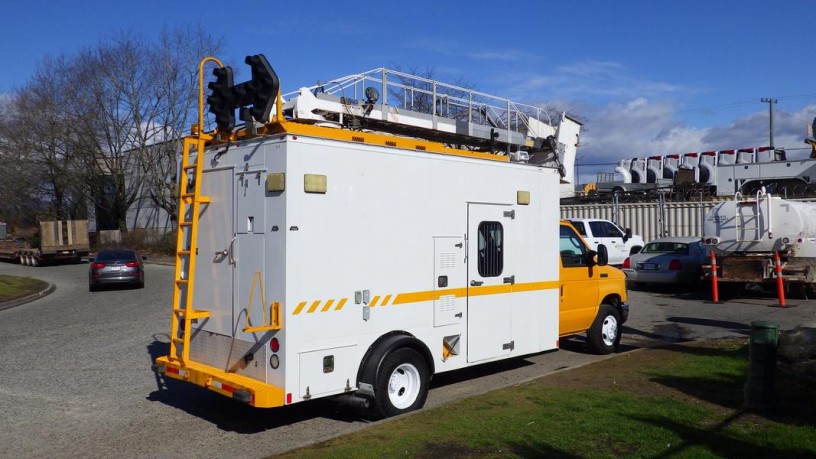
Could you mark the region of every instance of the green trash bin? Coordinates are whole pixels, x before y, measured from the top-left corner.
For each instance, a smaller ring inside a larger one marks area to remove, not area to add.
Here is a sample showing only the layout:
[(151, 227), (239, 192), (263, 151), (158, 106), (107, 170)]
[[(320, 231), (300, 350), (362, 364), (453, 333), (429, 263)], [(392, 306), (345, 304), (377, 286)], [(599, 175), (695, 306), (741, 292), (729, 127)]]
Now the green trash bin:
[(749, 409), (764, 409), (769, 408), (775, 403), (775, 380), (778, 342), (779, 338), (779, 324), (767, 321), (756, 321), (751, 323), (751, 333), (749, 351), (749, 373), (744, 393), (744, 408)]

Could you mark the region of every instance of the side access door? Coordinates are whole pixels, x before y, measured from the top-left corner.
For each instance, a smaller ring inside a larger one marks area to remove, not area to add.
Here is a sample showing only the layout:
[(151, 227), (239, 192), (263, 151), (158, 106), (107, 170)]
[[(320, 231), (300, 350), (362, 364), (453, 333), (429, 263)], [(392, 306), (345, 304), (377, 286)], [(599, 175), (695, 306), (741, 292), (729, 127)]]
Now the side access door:
[(202, 330), (228, 336), (232, 336), (233, 324), (233, 292), (235, 234), (234, 223), (234, 168), (207, 169), (202, 172), (201, 194), (211, 197), (211, 201), (202, 206), (199, 218), (193, 300), (194, 308), (211, 311), (211, 316), (197, 327)]
[(559, 329), (559, 335), (563, 336), (586, 331), (591, 325), (597, 313), (599, 305), (599, 292), (598, 281), (600, 274), (600, 270), (597, 266), (589, 267), (587, 257), (588, 249), (584, 242), (572, 227), (562, 224), (560, 228), (559, 247), (561, 262), (560, 278)]
[(266, 225), (265, 200), (265, 186), (266, 168), (257, 168), (236, 172), (235, 187), (235, 221), (234, 268), (235, 302), (233, 310), (235, 336), (246, 341), (255, 341), (257, 337), (243, 331), (246, 326), (255, 327), (265, 325), (268, 320), (268, 301), (274, 293), (264, 285), (266, 280), (265, 269), (266, 250), (264, 241)]
[(468, 207), (467, 258), (468, 288), (467, 299), (467, 362), (475, 362), (509, 354), (513, 349), (513, 345), (511, 325), (512, 295), (508, 294), (514, 278), (512, 260), (506, 257), (508, 240), (513, 233), (514, 214), (511, 205), (479, 204), (470, 203)]

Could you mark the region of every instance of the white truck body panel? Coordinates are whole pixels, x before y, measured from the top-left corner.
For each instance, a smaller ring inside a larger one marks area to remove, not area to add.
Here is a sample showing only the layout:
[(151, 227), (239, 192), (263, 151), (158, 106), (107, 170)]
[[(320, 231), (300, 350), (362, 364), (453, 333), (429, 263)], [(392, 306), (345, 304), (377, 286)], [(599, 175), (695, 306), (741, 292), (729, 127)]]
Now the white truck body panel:
[[(362, 359), (369, 347), (381, 336), (396, 331), (412, 334), (429, 349), (437, 373), (495, 360), (555, 349), (558, 341), (559, 260), (549, 241), (558, 241), (559, 208), (549, 197), (559, 189), (559, 175), (555, 169), (523, 164), (398, 149), (315, 137), (280, 135), (206, 151), (201, 193), (212, 198), (201, 210), (195, 273), (194, 303), (212, 314), (195, 325), (190, 348), (191, 360), (283, 388), (288, 403), (353, 391)], [(476, 262), (484, 245), (481, 223), (500, 224), (503, 262), (497, 275), (485, 276)], [(276, 331), (244, 333), (245, 324), (259, 326), (273, 301), (281, 304), (283, 328)], [(326, 177), (326, 192), (306, 192), (304, 184), (310, 174)], [(285, 191), (266, 191), (267, 175), (285, 173)], [(272, 368), (269, 340), (274, 336), (280, 341), (279, 368)], [(455, 355), (443, 357), (443, 343), (457, 342)], [(530, 192), (530, 205), (520, 204), (519, 192)]]

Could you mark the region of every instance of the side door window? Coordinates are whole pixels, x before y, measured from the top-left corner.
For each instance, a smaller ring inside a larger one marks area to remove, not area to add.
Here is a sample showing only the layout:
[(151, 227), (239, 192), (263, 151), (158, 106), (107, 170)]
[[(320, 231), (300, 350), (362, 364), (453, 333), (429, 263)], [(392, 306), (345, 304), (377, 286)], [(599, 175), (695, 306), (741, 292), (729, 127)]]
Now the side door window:
[(589, 224), (593, 237), (597, 238), (601, 238), (606, 237), (606, 227), (605, 222), (599, 221), (592, 221), (594, 222), (589, 222)]
[(624, 234), (618, 227), (613, 224), (609, 222), (603, 222), (605, 230), (606, 237), (623, 238)]
[(587, 235), (585, 226), (583, 222), (577, 221), (571, 221), (570, 223), (572, 224), (579, 233), (580, 234), (585, 237)]
[(587, 267), (586, 258), (587, 249), (577, 234), (573, 230), (566, 226), (560, 226), (560, 232), (559, 247), (562, 266), (566, 268), (571, 267)]
[(484, 221), (479, 224), (478, 229), (478, 262), (477, 266), (479, 275), (483, 278), (500, 276), (503, 271), (503, 227), (501, 223), (493, 221)]

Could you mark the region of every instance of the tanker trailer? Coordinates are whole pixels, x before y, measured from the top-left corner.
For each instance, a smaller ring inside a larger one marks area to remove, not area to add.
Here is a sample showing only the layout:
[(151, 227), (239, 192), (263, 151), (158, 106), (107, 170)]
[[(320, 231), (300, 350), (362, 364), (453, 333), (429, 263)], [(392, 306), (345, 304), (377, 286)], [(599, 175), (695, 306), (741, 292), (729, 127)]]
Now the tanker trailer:
[(810, 202), (791, 201), (772, 196), (761, 190), (754, 196), (747, 198), (737, 193), (734, 200), (718, 203), (706, 214), (703, 227), (703, 241), (709, 251), (714, 250), (717, 260), (719, 282), (726, 283), (724, 287), (737, 287), (752, 283), (761, 285), (776, 282), (775, 253), (779, 254), (782, 267), (782, 274), (787, 286), (805, 287), (808, 296), (816, 295), (816, 203)]

